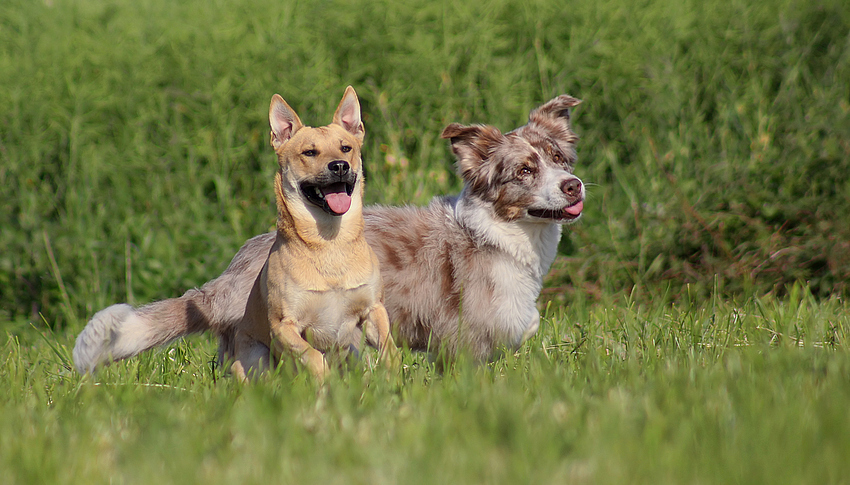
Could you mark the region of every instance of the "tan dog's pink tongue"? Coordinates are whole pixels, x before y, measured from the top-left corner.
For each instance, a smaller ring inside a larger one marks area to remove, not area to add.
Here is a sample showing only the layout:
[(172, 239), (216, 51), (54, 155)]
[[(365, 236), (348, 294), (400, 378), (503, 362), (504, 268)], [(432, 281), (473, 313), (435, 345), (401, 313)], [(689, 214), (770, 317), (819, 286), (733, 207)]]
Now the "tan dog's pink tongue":
[(349, 210), (351, 203), (351, 196), (347, 194), (345, 184), (340, 183), (329, 186), (322, 190), (328, 207), (336, 214), (343, 214)]
[(572, 206), (565, 208), (564, 211), (571, 215), (576, 216), (580, 214), (582, 212), (583, 208), (583, 201), (581, 201), (576, 204)]

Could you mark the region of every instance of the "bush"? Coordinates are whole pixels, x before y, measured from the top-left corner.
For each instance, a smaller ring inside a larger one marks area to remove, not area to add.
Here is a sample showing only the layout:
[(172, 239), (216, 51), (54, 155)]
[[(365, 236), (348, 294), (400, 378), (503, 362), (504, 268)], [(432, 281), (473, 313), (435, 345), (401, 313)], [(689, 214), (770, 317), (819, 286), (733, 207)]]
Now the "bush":
[(644, 33), (631, 33), (644, 41), (614, 49), (599, 64), (617, 63), (620, 58), (640, 59), (640, 65), (616, 76), (627, 95), (602, 92), (603, 102), (591, 101), (579, 122), (586, 135), (605, 139), (592, 145), (583, 158), (594, 164), (592, 181), (602, 185), (602, 212), (608, 224), (587, 224), (579, 230), (581, 255), (629, 263), (628, 279), (639, 285), (658, 278), (701, 284), (717, 281), (732, 291), (746, 288), (779, 289), (796, 280), (806, 280), (817, 294), (846, 293), (850, 267), (850, 179), (846, 175), (850, 169), (850, 91), (844, 79), (850, 79), (850, 11), (844, 3), (689, 4), (681, 10), (665, 9), (663, 17), (630, 23)]

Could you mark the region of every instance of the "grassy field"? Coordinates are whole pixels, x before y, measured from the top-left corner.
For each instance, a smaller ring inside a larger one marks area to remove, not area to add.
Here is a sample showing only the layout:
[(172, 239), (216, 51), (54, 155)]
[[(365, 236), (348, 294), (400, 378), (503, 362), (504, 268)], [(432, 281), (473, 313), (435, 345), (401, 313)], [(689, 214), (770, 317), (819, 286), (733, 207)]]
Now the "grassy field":
[[(486, 0), (479, 2), (316, 1), (6, 0), (0, 6), (0, 390), (0, 483), (210, 483), (227, 482), (434, 483), (850, 483), (850, 369), (848, 288), (850, 270), (850, 4), (841, 0), (625, 1)], [(438, 135), (448, 122), (490, 123), (506, 131), (524, 123), (530, 109), (563, 92), (584, 99), (572, 118), (581, 137), (577, 173), (589, 186), (582, 222), (566, 232), (539, 304), (545, 317), (539, 334), (520, 350), (482, 368), (459, 365), (439, 375), (422, 355), (406, 354), (403, 375), (393, 376), (365, 361), (320, 389), (303, 376), (282, 372), (243, 388), (214, 367), (215, 343), (202, 336), (118, 364), (86, 379), (69, 370), (72, 342), (93, 312), (116, 302), (140, 303), (175, 296), (217, 275), (246, 238), (274, 227), (272, 178), (276, 165), (268, 141), (267, 103), (279, 92), (308, 124), (325, 124), (349, 83), (357, 89), (364, 111), (368, 203), (419, 204), (459, 188), (448, 146)]]
[(818, 302), (798, 287), (785, 300), (766, 298), (643, 305), (618, 300), (549, 311), (540, 334), (518, 352), (480, 369), (460, 365), (439, 376), (421, 356), (406, 354), (403, 376), (391, 376), (365, 359), (359, 367), (334, 379), (320, 391), (304, 375), (272, 374), (252, 386), (242, 387), (211, 366), (216, 351), (210, 339), (196, 338), (106, 369), (94, 379), (82, 378), (67, 367), (73, 335), (30, 331), (9, 340), (3, 348), (0, 384), (4, 390), (0, 418), (0, 463), (4, 483), (267, 483), (707, 483), (846, 483), (850, 475), (850, 414), (846, 411), (850, 392), (850, 308), (835, 300)]

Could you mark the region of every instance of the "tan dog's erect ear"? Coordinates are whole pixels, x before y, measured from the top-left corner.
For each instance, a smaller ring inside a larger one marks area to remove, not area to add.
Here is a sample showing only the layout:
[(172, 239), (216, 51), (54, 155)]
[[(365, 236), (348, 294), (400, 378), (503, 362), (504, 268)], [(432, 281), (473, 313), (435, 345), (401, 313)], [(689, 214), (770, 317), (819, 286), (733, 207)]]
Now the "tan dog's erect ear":
[(544, 104), (531, 112), (529, 116), (529, 123), (545, 123), (545, 121), (553, 121), (559, 124), (561, 129), (570, 129), (570, 120), (571, 108), (577, 106), (582, 101), (568, 95), (560, 95)]
[(280, 95), (276, 94), (272, 97), (269, 114), (271, 130), (271, 146), (276, 150), (294, 135), (303, 126), (299, 118), (292, 108), (288, 105)]
[(458, 160), (458, 166), (461, 177), (474, 185), (483, 184), (489, 184), (492, 174), (492, 170), (487, 171), (484, 168), (492, 150), (506, 139), (497, 128), (486, 125), (480, 125), (464, 126), (453, 122), (445, 128), (440, 137), (451, 140), (452, 150)]
[(365, 135), (365, 129), (362, 122), (359, 100), (353, 87), (348, 86), (341, 101), (340, 102), (333, 118), (333, 123), (340, 125), (362, 142)]

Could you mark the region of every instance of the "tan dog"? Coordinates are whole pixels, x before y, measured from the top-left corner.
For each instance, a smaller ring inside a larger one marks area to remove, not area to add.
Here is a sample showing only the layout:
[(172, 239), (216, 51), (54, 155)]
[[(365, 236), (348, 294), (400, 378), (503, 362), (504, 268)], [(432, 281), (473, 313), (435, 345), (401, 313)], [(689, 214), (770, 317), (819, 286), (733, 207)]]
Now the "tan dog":
[[(359, 352), (363, 341), (379, 349), (381, 360), (397, 364), (398, 356), (391, 334), (387, 312), (383, 304), (383, 289), (378, 260), (365, 239), (362, 200), (364, 187), (361, 148), (365, 133), (361, 118), (359, 101), (353, 88), (348, 86), (330, 125), (317, 128), (304, 126), (297, 115), (278, 94), (273, 96), (270, 108), (271, 142), (281, 166), (274, 179), (278, 214), (276, 235), (259, 274), (252, 273), (253, 286), (241, 317), (224, 325), (197, 329), (210, 329), (220, 337), (220, 360), (232, 363), (232, 372), (242, 380), (262, 371), (285, 354), (298, 358), (319, 381), (323, 380), (329, 369), (323, 351)], [(128, 305), (114, 305), (97, 314), (79, 336), (74, 354), (80, 372), (92, 371), (98, 364), (123, 358), (135, 341), (152, 334), (141, 320), (133, 318), (134, 310)], [(155, 317), (157, 324), (167, 328), (183, 317), (197, 323), (202, 317), (198, 306), (177, 304), (168, 308), (173, 311)], [(90, 351), (98, 354), (94, 361), (84, 365)], [(247, 279), (239, 284), (251, 284)]]
[(250, 294), (242, 324), (236, 329), (233, 371), (240, 379), (262, 368), (270, 348), (276, 353), (282, 351), (299, 358), (315, 377), (322, 381), (329, 369), (321, 351), (358, 349), (364, 336), (369, 344), (379, 348), (384, 357), (391, 355), (394, 349), (387, 312), (382, 302), (383, 290), (378, 261), (365, 239), (362, 210), (363, 178), (361, 147), (365, 132), (361, 119), (358, 99), (353, 88), (348, 87), (330, 125), (318, 128), (304, 127), (298, 116), (279, 95), (273, 96), (270, 109), (271, 139), (280, 167), (274, 180), (278, 213), (276, 240)]

